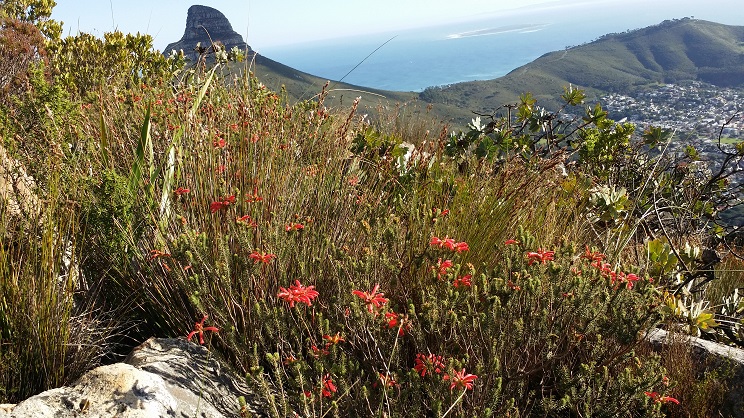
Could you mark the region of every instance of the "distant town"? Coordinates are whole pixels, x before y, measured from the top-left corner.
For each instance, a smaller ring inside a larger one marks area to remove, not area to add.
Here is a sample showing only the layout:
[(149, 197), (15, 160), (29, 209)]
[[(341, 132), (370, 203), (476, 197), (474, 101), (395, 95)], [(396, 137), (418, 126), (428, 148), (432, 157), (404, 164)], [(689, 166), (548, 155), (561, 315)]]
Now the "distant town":
[(710, 144), (721, 136), (724, 143), (730, 144), (744, 140), (744, 92), (736, 89), (721, 88), (694, 81), (683, 84), (665, 84), (656, 88), (648, 89), (632, 94), (611, 94), (601, 97), (600, 102), (614, 120), (624, 119), (637, 125), (640, 131), (651, 125), (676, 131), (678, 137), (696, 143), (700, 142)]

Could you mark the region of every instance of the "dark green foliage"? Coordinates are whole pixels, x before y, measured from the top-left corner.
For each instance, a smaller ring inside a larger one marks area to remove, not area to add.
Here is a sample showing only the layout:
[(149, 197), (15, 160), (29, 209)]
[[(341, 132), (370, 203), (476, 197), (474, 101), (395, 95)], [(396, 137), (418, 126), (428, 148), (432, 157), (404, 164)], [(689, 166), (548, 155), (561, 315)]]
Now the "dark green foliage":
[(111, 171), (104, 171), (99, 178), (88, 180), (92, 183), (90, 200), (84, 203), (82, 210), (84, 223), (82, 234), (81, 260), (85, 276), (91, 281), (103, 280), (111, 285), (120, 284), (121, 279), (131, 273), (130, 263), (135, 251), (135, 245), (140, 233), (142, 220), (136, 216), (137, 207), (134, 198), (129, 192), (126, 178)]

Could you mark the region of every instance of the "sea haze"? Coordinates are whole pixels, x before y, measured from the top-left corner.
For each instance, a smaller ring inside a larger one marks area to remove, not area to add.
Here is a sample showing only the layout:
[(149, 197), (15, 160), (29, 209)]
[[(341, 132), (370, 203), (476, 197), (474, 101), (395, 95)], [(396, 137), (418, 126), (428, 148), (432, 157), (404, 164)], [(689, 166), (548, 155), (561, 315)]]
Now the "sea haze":
[(683, 0), (678, 4), (686, 6), (672, 9), (642, 7), (643, 3), (629, 1), (625, 6), (594, 3), (560, 6), (533, 11), (526, 10), (485, 17), (483, 19), (412, 30), (258, 49), (259, 53), (302, 71), (333, 80), (344, 78), (344, 82), (381, 89), (403, 91), (420, 91), (429, 86), (445, 85), (466, 81), (498, 78), (546, 53), (589, 42), (605, 34), (644, 27), (672, 18), (693, 17), (729, 24), (744, 25), (744, 16), (741, 11), (712, 10)]

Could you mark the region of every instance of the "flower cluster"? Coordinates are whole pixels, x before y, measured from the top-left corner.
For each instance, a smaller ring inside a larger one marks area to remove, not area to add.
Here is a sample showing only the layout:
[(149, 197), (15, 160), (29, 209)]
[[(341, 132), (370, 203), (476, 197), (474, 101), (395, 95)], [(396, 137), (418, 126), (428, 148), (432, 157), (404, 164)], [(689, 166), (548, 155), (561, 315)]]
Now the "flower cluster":
[(440, 279), (445, 275), (447, 274), (449, 269), (454, 265), (452, 261), (450, 260), (444, 260), (444, 261), (440, 258), (439, 258), (436, 266), (432, 267), (432, 270), (435, 270), (437, 273), (437, 277)]
[(445, 248), (458, 253), (469, 251), (469, 245), (465, 242), (457, 242), (451, 238), (445, 237), (445, 239), (441, 239), (435, 236), (431, 238), (430, 245), (432, 246), (436, 246), (440, 248)]
[(268, 264), (271, 260), (276, 258), (276, 255), (272, 253), (262, 253), (256, 250), (255, 250), (248, 256), (256, 263), (261, 263)]
[(210, 210), (212, 214), (226, 208), (231, 204), (235, 203), (236, 199), (235, 195), (231, 195), (222, 198), (215, 201), (210, 204)]
[(541, 247), (535, 252), (528, 252), (527, 255), (528, 261), (528, 265), (532, 265), (538, 263), (546, 264), (546, 262), (554, 260), (555, 251), (544, 251)]
[(632, 289), (634, 286), (640, 279), (636, 274), (631, 273), (627, 274), (621, 271), (615, 271), (612, 266), (612, 265), (603, 261), (606, 257), (605, 255), (599, 252), (592, 252), (587, 245), (585, 252), (581, 257), (583, 259), (589, 260), (592, 266), (599, 270), (602, 276), (610, 278), (611, 284), (614, 285), (625, 284), (627, 289)]
[(338, 332), (333, 336), (327, 335), (323, 335), (323, 337), (322, 338), (328, 341), (328, 346), (332, 345), (336, 345), (340, 343), (341, 342), (345, 342), (345, 339)]
[(441, 374), (445, 368), (443, 356), (432, 354), (425, 355), (421, 353), (417, 353), (414, 362), (414, 369), (419, 373), (421, 377), (425, 377), (428, 373), (429, 375), (436, 374)]
[(451, 381), (450, 388), (451, 391), (456, 388), (459, 390), (472, 390), (473, 386), (472, 382), (479, 377), (472, 374), (466, 374), (464, 367), (461, 371), (456, 371), (450, 375), (445, 375), (442, 379)]
[(675, 398), (667, 396), (662, 396), (656, 392), (649, 392), (647, 391), (643, 393), (650, 398), (656, 403), (666, 403), (671, 402), (676, 404), (680, 404), (679, 400)]
[(296, 280), (295, 283), (288, 288), (280, 287), (280, 291), (277, 296), (281, 299), (289, 303), (291, 308), (296, 303), (304, 303), (308, 306), (311, 306), (312, 300), (319, 296), (318, 292), (314, 290), (314, 286), (308, 286), (306, 287), (301, 284), (299, 280)]
[(254, 187), (252, 194), (250, 193), (246, 193), (245, 196), (245, 201), (249, 203), (253, 203), (263, 201), (263, 197), (259, 196), (257, 187)]
[(236, 222), (239, 223), (244, 224), (248, 226), (253, 228), (257, 228), (258, 224), (252, 219), (250, 215), (244, 215), (236, 218)]
[(393, 312), (387, 312), (384, 316), (387, 323), (388, 328), (394, 328), (398, 327), (398, 335), (401, 336), (405, 335), (406, 332), (411, 330), (412, 326), (409, 319), (407, 315)]
[[(389, 388), (398, 387), (399, 385), (395, 379), (395, 376), (388, 373), (383, 374), (378, 372), (379, 384), (385, 389)], [(378, 382), (374, 382), (373, 387), (378, 387)]]
[(471, 287), (472, 285), (471, 280), (473, 275), (469, 274), (455, 279), (453, 285), (455, 288), (464, 287)]
[(190, 193), (190, 189), (189, 188), (179, 187), (172, 192), (178, 196), (182, 196), (182, 195)]
[(295, 231), (299, 231), (304, 229), (304, 225), (300, 223), (290, 223), (285, 225), (285, 231), (288, 232)]
[(331, 378), (329, 374), (326, 374), (322, 380), (322, 384), (321, 393), (323, 397), (327, 397), (329, 398), (333, 396), (333, 393), (337, 393), (337, 389)]
[(382, 308), (388, 301), (388, 299), (384, 297), (384, 293), (378, 293), (380, 285), (376, 284), (370, 292), (365, 292), (357, 290), (352, 291), (352, 294), (362, 299), (366, 305), (367, 310), (371, 313), (377, 314), (378, 309)]

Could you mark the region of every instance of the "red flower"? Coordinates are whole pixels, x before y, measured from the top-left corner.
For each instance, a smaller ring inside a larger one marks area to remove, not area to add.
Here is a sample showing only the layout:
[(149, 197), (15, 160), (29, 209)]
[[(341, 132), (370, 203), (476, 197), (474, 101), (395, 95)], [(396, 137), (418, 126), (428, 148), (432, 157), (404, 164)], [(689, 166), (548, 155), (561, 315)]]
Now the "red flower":
[(258, 226), (256, 222), (252, 220), (252, 218), (248, 215), (244, 215), (244, 216), (236, 218), (236, 222), (239, 223), (243, 223), (250, 227), (256, 228)]
[(222, 149), (223, 148), (226, 146), (226, 142), (224, 138), (217, 138), (213, 143), (214, 147)]
[(316, 346), (317, 345), (313, 345), (312, 344), (311, 349), (313, 352), (313, 357), (318, 358), (324, 355), (327, 355), (331, 352), (328, 350), (328, 346), (327, 346), (321, 349)]
[(382, 307), (386, 303), (388, 302), (388, 298), (384, 298), (384, 293), (378, 293), (380, 285), (376, 284), (370, 292), (364, 292), (357, 290), (352, 291), (352, 294), (357, 296), (362, 299), (363, 299), (368, 311), (371, 313), (376, 313), (376, 310)]
[(235, 203), (236, 199), (234, 195), (224, 197), (217, 201), (210, 203), (210, 210), (212, 214), (222, 209), (227, 208), (230, 204)]
[(592, 266), (598, 268), (603, 276), (611, 276), (613, 272), (612, 270), (612, 266), (608, 263), (603, 263), (600, 261), (596, 261), (592, 263)]
[(322, 386), (321, 393), (322, 391), (322, 396), (330, 398), (334, 395), (332, 394), (338, 392), (336, 387), (331, 379), (329, 374), (326, 374), (323, 378), (322, 382)]
[(302, 230), (304, 229), (304, 225), (299, 223), (291, 223), (286, 225), (285, 226), (285, 231), (289, 232), (294, 231)]
[(290, 303), (290, 307), (294, 307), (294, 303), (304, 303), (308, 306), (311, 306), (312, 300), (320, 295), (318, 292), (314, 290), (314, 286), (303, 286), (297, 279), (295, 283), (288, 288), (280, 287), (280, 292), (276, 295), (281, 299)]
[(151, 250), (148, 257), (148, 261), (151, 261), (157, 258), (168, 257), (172, 256), (171, 255), (171, 254), (161, 251), (153, 249), (154, 250)]
[(260, 262), (266, 264), (268, 264), (272, 259), (276, 258), (276, 255), (271, 253), (261, 253), (255, 250), (249, 255), (250, 258), (254, 260), (255, 264)]
[(444, 260), (443, 262), (441, 258), (439, 258), (435, 267), (432, 267), (432, 270), (436, 270), (437, 272), (437, 276), (440, 280), (442, 276), (447, 274), (448, 269), (452, 267), (454, 263), (450, 260)]
[(258, 192), (257, 187), (254, 187), (253, 192), (253, 194), (248, 194), (248, 192), (245, 196), (246, 198), (246, 202), (251, 203), (256, 202), (263, 201), (263, 198), (258, 195)]
[(190, 189), (182, 187), (179, 187), (173, 191), (178, 196), (180, 196), (184, 194), (190, 193)]
[(585, 252), (581, 257), (581, 258), (589, 260), (594, 263), (595, 262), (601, 262), (606, 256), (603, 254), (599, 252), (592, 252), (587, 244), (586, 246), (585, 244)]
[(656, 403), (666, 403), (671, 402), (676, 404), (680, 404), (679, 400), (675, 398), (667, 396), (661, 396), (656, 392), (647, 392), (647, 391), (643, 393), (649, 397)]
[(548, 261), (554, 260), (554, 256), (555, 252), (553, 251), (545, 251), (541, 248), (534, 252), (527, 252), (528, 261), (528, 265), (532, 265), (539, 262), (544, 264)]
[(204, 342), (203, 334), (205, 330), (206, 331), (219, 332), (218, 328), (210, 326), (208, 327), (204, 327), (204, 323), (208, 316), (209, 315), (204, 315), (200, 322), (195, 323), (193, 331), (190, 332), (187, 337), (187, 341), (190, 341), (193, 336), (197, 334), (199, 335), (199, 341), (203, 346)]
[(435, 236), (433, 236), (430, 241), (430, 245), (435, 246), (442, 248), (446, 248), (452, 251), (461, 252), (468, 251), (470, 246), (465, 242), (456, 242), (454, 239), (446, 237), (445, 239), (441, 239)]
[[(390, 388), (394, 387), (399, 386), (395, 380), (393, 375), (389, 374), (383, 374), (378, 372), (379, 379), (379, 383), (381, 384), (383, 388)], [(378, 382), (373, 383), (373, 387), (377, 387), (378, 386)]]
[(509, 245), (519, 245), (519, 241), (518, 241), (514, 239), (510, 239), (505, 241), (504, 245), (508, 246)]
[(472, 275), (468, 274), (459, 278), (456, 278), (453, 284), (456, 288), (463, 286), (464, 287), (469, 287), (472, 285), (471, 281)]
[(454, 246), (453, 250), (459, 253), (467, 251), (469, 251), (469, 245), (465, 242), (458, 242), (454, 244)]
[(434, 374), (432, 373), (440, 374), (444, 369), (444, 358), (440, 355), (431, 354), (427, 355), (422, 354), (418, 352), (414, 361), (414, 369), (423, 377), (427, 374)]
[(444, 217), (448, 215), (450, 211), (448, 209), (440, 210), (439, 208), (433, 207), (432, 210), (432, 214), (435, 218), (438, 217)]
[(210, 209), (211, 213), (213, 213), (217, 212), (225, 207), (221, 201), (215, 201), (210, 204)]
[(462, 371), (455, 371), (453, 375), (445, 375), (442, 379), (451, 381), (450, 389), (451, 391), (455, 388), (468, 390), (473, 388), (473, 381), (478, 378), (476, 375), (468, 374), (465, 373), (465, 369), (463, 367)]
[(334, 345), (335, 345), (341, 342), (345, 342), (344, 338), (339, 335), (341, 334), (337, 332), (334, 336), (326, 335), (325, 334), (322, 338), (330, 342), (328, 343)]
[(398, 324), (399, 315), (393, 312), (389, 312), (384, 314), (385, 318), (388, 322), (388, 328), (393, 328), (397, 326)]
[(398, 327), (398, 335), (401, 336), (405, 335), (405, 332), (411, 329), (411, 325), (408, 319), (407, 315), (395, 313), (396, 312), (389, 312), (384, 314), (387, 321), (388, 328), (393, 328)]
[(627, 289), (632, 289), (635, 283), (639, 280), (638, 276), (632, 273), (625, 276), (626, 283)]

